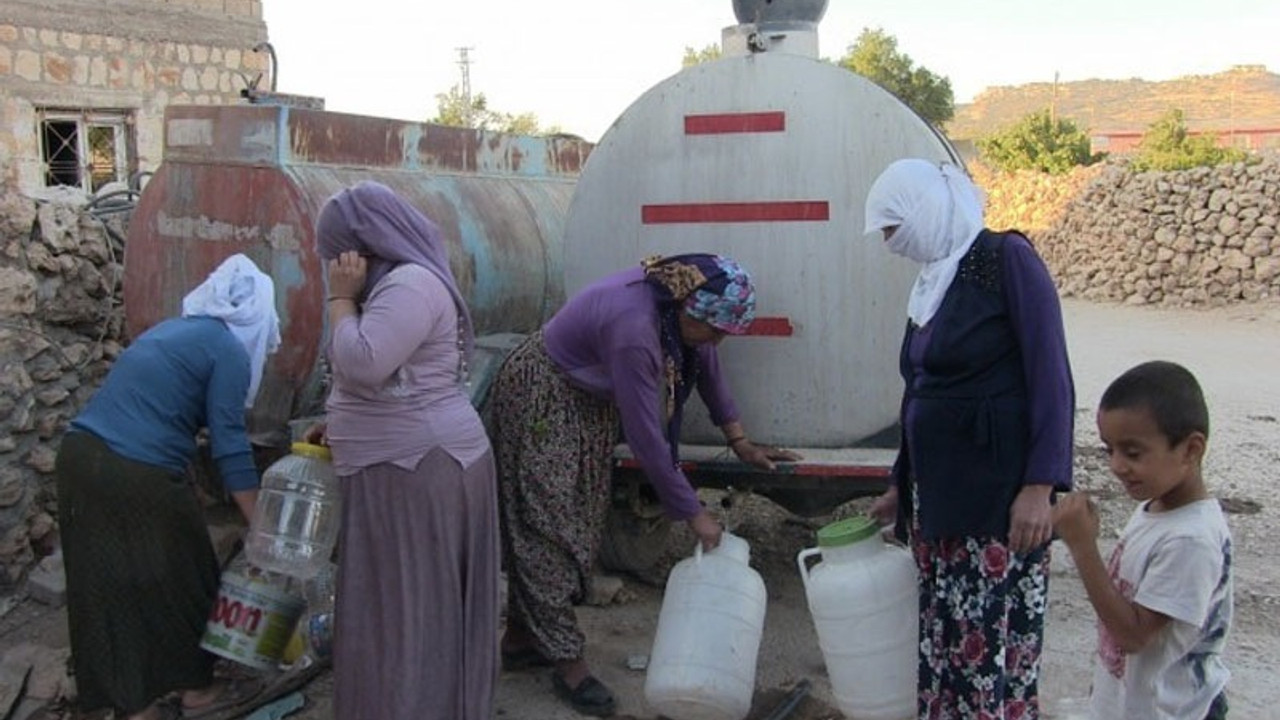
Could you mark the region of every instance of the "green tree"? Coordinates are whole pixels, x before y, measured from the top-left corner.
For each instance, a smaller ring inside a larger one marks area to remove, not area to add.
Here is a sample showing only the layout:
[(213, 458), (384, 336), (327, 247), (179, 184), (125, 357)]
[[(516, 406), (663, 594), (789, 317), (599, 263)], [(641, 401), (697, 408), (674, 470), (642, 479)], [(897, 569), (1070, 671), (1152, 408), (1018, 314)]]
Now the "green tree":
[(1249, 156), (1246, 152), (1237, 148), (1223, 148), (1217, 146), (1216, 138), (1211, 134), (1196, 136), (1189, 134), (1185, 124), (1183, 112), (1179, 109), (1171, 109), (1149, 126), (1139, 146), (1133, 161), (1134, 168), (1139, 171), (1152, 170), (1166, 171), (1186, 169), (1201, 166), (1212, 166), (1243, 161)]
[(954, 118), (954, 96), (949, 79), (917, 66), (909, 56), (898, 49), (897, 39), (880, 29), (864, 28), (854, 44), (848, 47), (846, 55), (838, 61), (840, 66), (866, 77), (897, 97), (925, 119), (936, 125)]
[(437, 115), (428, 121), (437, 124), (458, 127), (478, 127), (474, 122), (474, 118), (487, 112), (487, 101), (483, 94), (471, 97), (470, 104), (458, 85), (453, 85), (447, 93), (440, 93), (435, 96), (437, 101)]
[(1014, 125), (978, 139), (976, 143), (983, 159), (996, 168), (1008, 171), (1028, 169), (1053, 174), (1065, 173), (1078, 166), (1093, 164), (1102, 159), (1102, 154), (1091, 153), (1090, 139), (1087, 132), (1079, 128), (1070, 120), (1052, 117), (1047, 109), (1028, 115)]
[(463, 127), (514, 134), (529, 135), (540, 135), (558, 132), (557, 128), (541, 129), (537, 115), (531, 112), (516, 114), (498, 112), (489, 108), (487, 99), (483, 93), (473, 95), (468, 103), (459, 86), (455, 85), (446, 93), (437, 94), (437, 115), (428, 122), (455, 127)]
[(682, 68), (688, 68), (702, 63), (719, 59), (722, 55), (721, 46), (714, 44), (704, 46), (701, 50), (696, 50), (692, 47), (686, 46), (684, 50), (684, 55), (682, 59)]

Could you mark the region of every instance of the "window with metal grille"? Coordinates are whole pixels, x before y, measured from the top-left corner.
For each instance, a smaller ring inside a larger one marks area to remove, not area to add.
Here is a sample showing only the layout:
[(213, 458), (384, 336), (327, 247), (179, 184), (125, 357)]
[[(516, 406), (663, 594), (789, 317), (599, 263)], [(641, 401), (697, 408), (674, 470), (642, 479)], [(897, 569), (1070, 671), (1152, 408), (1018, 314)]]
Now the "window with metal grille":
[(78, 187), (93, 193), (109, 182), (127, 180), (131, 171), (133, 139), (131, 133), (133, 125), (130, 114), (122, 111), (45, 109), (39, 112), (39, 132), (45, 186), (69, 186)]

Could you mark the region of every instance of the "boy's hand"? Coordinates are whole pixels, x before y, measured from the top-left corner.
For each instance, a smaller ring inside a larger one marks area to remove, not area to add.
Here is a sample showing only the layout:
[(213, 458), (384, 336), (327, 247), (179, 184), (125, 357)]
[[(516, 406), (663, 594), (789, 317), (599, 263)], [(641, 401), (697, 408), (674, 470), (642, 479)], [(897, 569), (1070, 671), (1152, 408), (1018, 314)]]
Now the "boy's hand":
[(1096, 507), (1088, 495), (1081, 493), (1070, 493), (1060, 496), (1052, 514), (1054, 528), (1059, 537), (1070, 547), (1095, 542), (1099, 534), (1100, 522)]

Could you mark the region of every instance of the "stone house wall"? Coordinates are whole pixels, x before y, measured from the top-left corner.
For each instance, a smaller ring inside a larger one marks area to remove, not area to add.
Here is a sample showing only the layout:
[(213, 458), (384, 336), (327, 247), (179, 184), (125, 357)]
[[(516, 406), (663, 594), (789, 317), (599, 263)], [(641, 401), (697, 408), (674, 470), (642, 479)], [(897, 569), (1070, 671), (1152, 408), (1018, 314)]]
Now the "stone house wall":
[(14, 591), (31, 565), (56, 547), (56, 502), (52, 478), (57, 448), (67, 424), (94, 392), (121, 350), (123, 321), (120, 303), (120, 285), (127, 214), (98, 215), (89, 211), (82, 193), (66, 192), (62, 200), (36, 201), (15, 192), (0, 193), (0, 596)]
[(0, 0), (0, 161), (1, 179), (29, 193), (46, 185), (41, 146), (41, 111), (106, 111), (127, 117), (131, 162), (128, 173), (154, 171), (161, 159), (163, 111), (168, 104), (227, 104), (240, 102), (240, 92), (256, 79), (269, 88), (270, 53), (253, 50), (268, 39), (260, 0), (63, 0)]

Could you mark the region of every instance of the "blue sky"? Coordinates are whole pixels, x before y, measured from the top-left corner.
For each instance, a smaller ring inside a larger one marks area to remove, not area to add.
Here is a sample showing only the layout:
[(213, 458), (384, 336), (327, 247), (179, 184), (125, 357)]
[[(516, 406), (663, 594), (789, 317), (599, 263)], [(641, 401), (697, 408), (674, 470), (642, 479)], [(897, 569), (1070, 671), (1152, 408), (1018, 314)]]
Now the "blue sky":
[[(721, 28), (735, 23), (731, 0), (651, 0), (641, 3), (610, 0), (476, 0), (413, 2), (400, 0), (263, 0), (269, 35), (279, 57), (278, 91), (324, 97), (329, 110), (423, 121), (436, 113), (436, 96), (460, 81), (457, 47), (470, 47), (472, 91), (484, 93), (492, 110), (535, 113), (544, 126), (554, 125), (594, 141), (643, 92), (678, 70), (684, 48), (719, 43)], [(865, 27), (880, 28), (898, 39), (900, 49), (918, 64), (950, 79), (958, 103), (968, 102), (985, 87), (1060, 80), (1141, 78), (1155, 80), (1219, 72), (1237, 64), (1260, 64), (1280, 73), (1280, 0), (905, 0), (831, 0), (819, 30), (822, 56), (839, 58)]]

